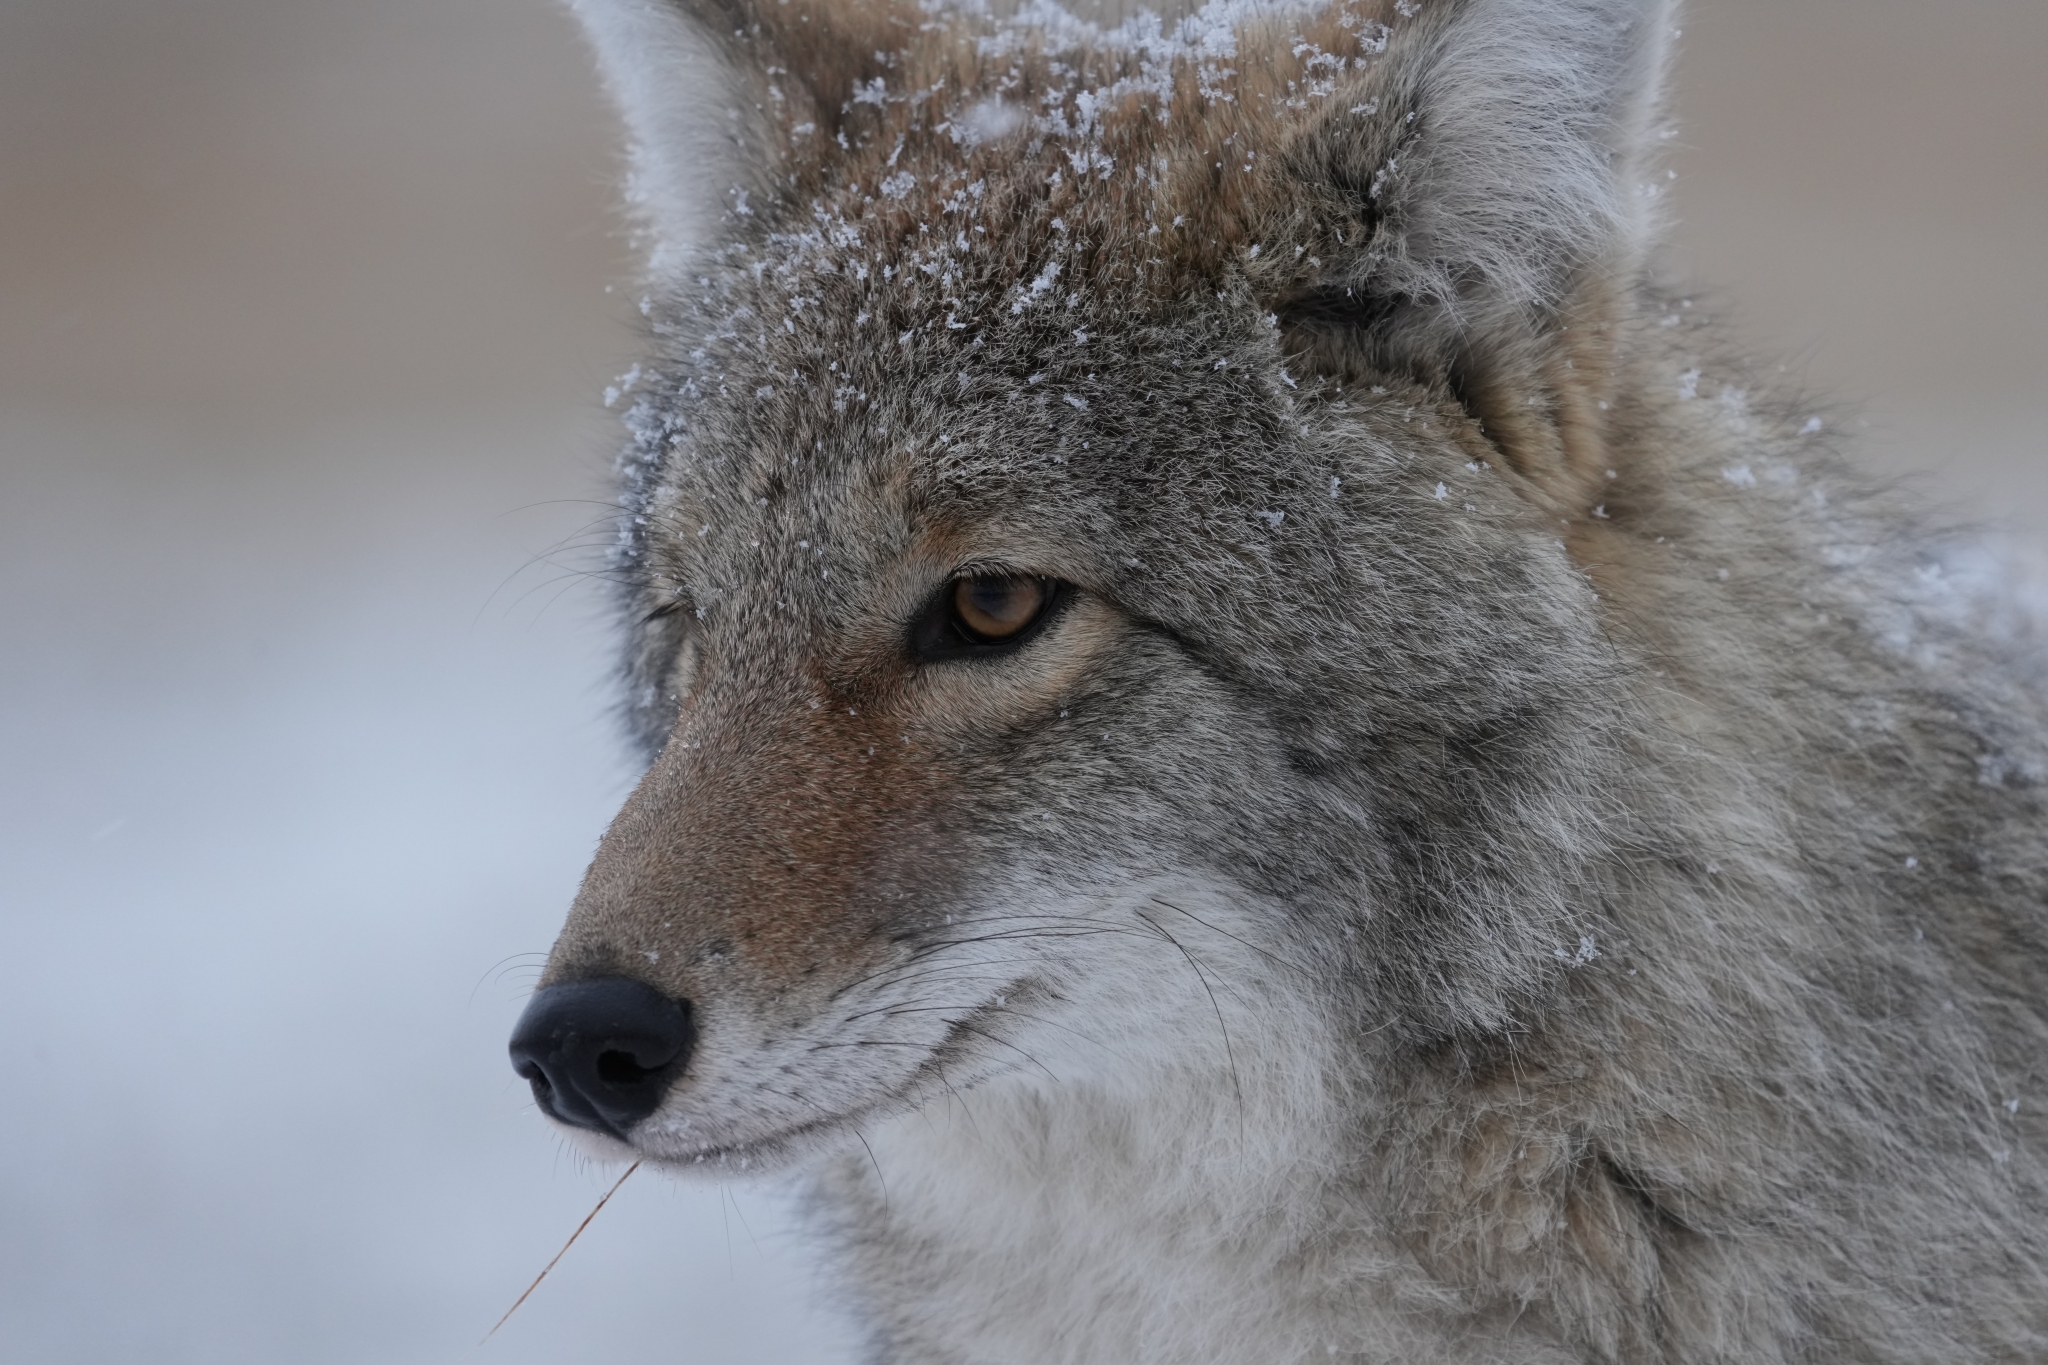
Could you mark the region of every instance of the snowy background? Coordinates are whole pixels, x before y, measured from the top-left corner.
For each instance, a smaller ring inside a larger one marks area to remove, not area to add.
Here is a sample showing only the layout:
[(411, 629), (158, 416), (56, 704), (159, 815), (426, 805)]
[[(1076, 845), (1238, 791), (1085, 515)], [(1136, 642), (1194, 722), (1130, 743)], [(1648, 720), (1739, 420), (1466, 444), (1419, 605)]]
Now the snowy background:
[[(481, 1352), (472, 1348), (605, 1186), (545, 1132), (504, 1060), (503, 1039), (597, 837), (631, 779), (608, 721), (601, 602), (577, 574), (614, 436), (597, 395), (633, 358), (628, 261), (611, 213), (615, 137), (576, 33), (547, 0), (7, 0), (0, 8), (0, 761), (0, 1362), (685, 1361), (802, 1365), (849, 1360), (846, 1330), (772, 1191), (687, 1188), (636, 1176), (522, 1313)], [(1687, 22), (1677, 259), (1811, 390), (1863, 406), (1867, 457), (1959, 507), (2048, 539), (2042, 372), (2048, 356), (2048, 5), (2019, 0), (1696, 0)]]

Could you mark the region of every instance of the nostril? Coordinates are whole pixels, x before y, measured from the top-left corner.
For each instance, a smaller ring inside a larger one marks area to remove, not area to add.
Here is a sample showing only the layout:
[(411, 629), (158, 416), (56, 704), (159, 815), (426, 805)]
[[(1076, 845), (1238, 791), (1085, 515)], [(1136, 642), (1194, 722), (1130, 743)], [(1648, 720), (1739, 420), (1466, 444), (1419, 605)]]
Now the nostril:
[(515, 1071), (530, 1084), (542, 1111), (561, 1121), (619, 1137), (658, 1107), (668, 1088), (686, 1067), (695, 1037), (689, 1006), (631, 978), (612, 977), (562, 983), (537, 992), (515, 1028), (509, 1048)]

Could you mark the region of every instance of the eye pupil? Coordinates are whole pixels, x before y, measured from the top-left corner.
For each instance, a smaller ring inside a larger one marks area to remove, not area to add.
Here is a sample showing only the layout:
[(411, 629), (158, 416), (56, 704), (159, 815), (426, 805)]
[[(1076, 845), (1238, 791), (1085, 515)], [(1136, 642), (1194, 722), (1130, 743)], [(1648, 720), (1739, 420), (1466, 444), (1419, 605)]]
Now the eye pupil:
[(959, 580), (954, 588), (953, 603), (956, 621), (970, 636), (985, 641), (1000, 641), (1017, 635), (1035, 620), (1047, 600), (1047, 589), (1040, 580), (1021, 576), (981, 576)]

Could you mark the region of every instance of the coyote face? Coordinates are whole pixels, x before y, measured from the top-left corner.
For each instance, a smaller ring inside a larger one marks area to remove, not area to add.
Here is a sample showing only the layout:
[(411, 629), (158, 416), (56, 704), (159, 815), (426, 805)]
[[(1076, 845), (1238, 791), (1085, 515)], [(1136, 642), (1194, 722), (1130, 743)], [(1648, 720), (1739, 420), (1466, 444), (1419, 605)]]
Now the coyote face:
[[(687, 1004), (692, 1047), (651, 1112), (600, 1126), (657, 1158), (777, 1160), (988, 1074), (1107, 1061), (1119, 1045), (1058, 1043), (1109, 995), (1137, 1021), (1213, 1010), (1190, 936), (1329, 963), (1404, 1028), (1439, 1031), (1500, 1022), (1560, 944), (1578, 942), (1560, 883), (1590, 832), (1528, 813), (1589, 779), (1550, 736), (1596, 725), (1575, 680), (1603, 659), (1585, 588), (1530, 484), (1442, 382), (1484, 388), (1495, 357), (1426, 354), (1451, 302), (1398, 293), (1447, 262), (1388, 262), (1385, 237), (1403, 152), (1430, 173), (1416, 77), (1385, 58), (1401, 15), (1356, 5), (1169, 33), (1140, 26), (1135, 48), (952, 19), (868, 72), (761, 70), (786, 171), (759, 189), (735, 188), (724, 241), (680, 266), (650, 310), (662, 356), (643, 373), (629, 473), (633, 717), (655, 761), (607, 838), (549, 966), (548, 984), (623, 976)], [(1432, 942), (1403, 960), (1380, 941), (1418, 911), (1439, 922)], [(1549, 418), (1586, 397), (1545, 385)], [(794, 41), (764, 28), (744, 48)], [(805, 11), (799, 26), (853, 21)], [(1477, 287), (1473, 312), (1503, 307)]]
[[(631, 377), (620, 540), (630, 718), (651, 765), (603, 842), (512, 1048), (544, 1111), (604, 1154), (761, 1169), (814, 1159), (822, 1213), (869, 1293), (885, 1359), (1805, 1359), (1950, 1360), (2045, 1331), (2038, 1296), (1940, 1287), (2044, 1284), (2036, 1213), (2048, 1205), (2011, 1091), (2047, 1078), (2038, 705), (2015, 684), (2018, 655), (1975, 634), (1926, 542), (1831, 460), (1817, 424), (1740, 386), (1686, 311), (1650, 283), (1657, 101), (1671, 16), (1658, 0), (1365, 0), (1211, 7), (1171, 25), (1143, 15), (1109, 31), (1043, 6), (1014, 17), (861, 0), (577, 0), (633, 131), (653, 355)], [(1875, 1226), (1951, 1216), (1941, 1276)], [(907, 1175), (890, 1199), (841, 1155), (853, 1140)], [(1973, 926), (1932, 957), (1920, 917), (1937, 903)], [(957, 1100), (968, 1127), (931, 1126)]]

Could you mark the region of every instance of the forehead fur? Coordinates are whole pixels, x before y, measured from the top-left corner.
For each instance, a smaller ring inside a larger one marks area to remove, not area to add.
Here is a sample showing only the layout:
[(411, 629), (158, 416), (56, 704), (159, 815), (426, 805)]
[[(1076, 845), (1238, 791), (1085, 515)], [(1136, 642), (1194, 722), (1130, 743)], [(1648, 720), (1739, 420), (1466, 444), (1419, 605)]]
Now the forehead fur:
[[(810, 218), (820, 232), (858, 225), (868, 264), (913, 267), (944, 260), (954, 234), (933, 235), (964, 217), (1003, 228), (994, 247), (1000, 263), (1034, 281), (1029, 265), (1065, 257), (1095, 281), (1171, 291), (1239, 245), (1265, 211), (1291, 133), (1332, 118), (1377, 114), (1378, 108), (1332, 107), (1335, 96), (1360, 94), (1359, 76), (1387, 49), (1392, 32), (1378, 0), (1311, 6), (1212, 5), (1171, 25), (1148, 13), (1106, 32), (1050, 7), (1002, 23), (971, 12), (833, 7), (833, 22), (872, 37), (877, 50), (827, 58), (803, 81), (785, 67), (771, 67), (764, 110), (788, 145), (783, 215)], [(828, 27), (800, 2), (763, 8), (785, 32), (761, 39), (775, 46)]]
[[(675, 553), (698, 560), (730, 517), (697, 505), (708, 500), (777, 507), (803, 487), (828, 500), (844, 496), (843, 478), (883, 479), (907, 494), (941, 465), (942, 448), (961, 434), (933, 428), (935, 412), (971, 428), (978, 400), (1015, 398), (1014, 388), (1085, 411), (1105, 369), (1129, 364), (1128, 344), (1151, 327), (1172, 328), (1175, 352), (1210, 337), (1224, 370), (1291, 276), (1311, 279), (1328, 253), (1367, 231), (1344, 212), (1305, 214), (1296, 149), (1333, 118), (1400, 124), (1392, 103), (1364, 93), (1391, 34), (1377, 3), (1208, 10), (1170, 26), (1148, 14), (1107, 32), (1053, 10), (1012, 20), (873, 5), (811, 7), (798, 1), (764, 7), (735, 40), (783, 56), (767, 63), (758, 111), (779, 146), (777, 182), (730, 192), (721, 243), (703, 254), (656, 305), (656, 330), (667, 338), (670, 396), (636, 409), (635, 502), (684, 533)], [(1124, 352), (1104, 355), (1096, 319), (1115, 324)], [(1209, 381), (1228, 390), (1242, 375)]]

